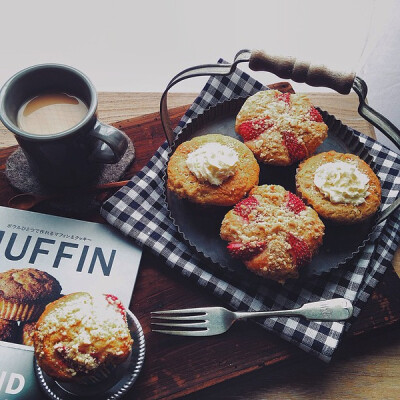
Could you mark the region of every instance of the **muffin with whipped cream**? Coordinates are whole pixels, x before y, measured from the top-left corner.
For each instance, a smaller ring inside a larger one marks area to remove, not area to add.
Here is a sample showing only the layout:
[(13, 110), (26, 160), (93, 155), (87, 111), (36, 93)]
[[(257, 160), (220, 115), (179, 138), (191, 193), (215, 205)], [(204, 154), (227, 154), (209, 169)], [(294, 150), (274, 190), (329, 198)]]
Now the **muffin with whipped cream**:
[(314, 156), (306, 160), (299, 165), (296, 175), (296, 185), (297, 193), (305, 203), (313, 207), (321, 217), (328, 221), (339, 224), (352, 224), (362, 222), (375, 214), (379, 207), (381, 200), (381, 186), (378, 178), (369, 166), (356, 155), (339, 153), (333, 151), (329, 151)]
[(247, 99), (236, 117), (235, 130), (243, 138), (244, 142), (251, 150), (259, 161), (269, 165), (286, 166), (296, 163), (312, 155), (327, 137), (328, 128), (319, 112), (312, 104), (309, 98), (303, 94), (282, 93), (276, 90), (268, 90), (258, 92)]
[(117, 297), (109, 294), (101, 295), (94, 295), (84, 292), (77, 292), (65, 296), (53, 302), (48, 305), (36, 324), (36, 328), (33, 334), (33, 340), (35, 355), (38, 363), (45, 373), (57, 380), (69, 382), (86, 383), (98, 381), (107, 377), (115, 366), (125, 361), (130, 354), (133, 342), (129, 331), (125, 309)]
[(240, 141), (231, 137), (219, 134), (208, 134), (196, 137), (179, 145), (170, 159), (167, 170), (168, 176), (168, 188), (179, 197), (201, 205), (230, 206), (235, 204), (248, 194), (251, 189), (258, 184), (259, 176), (259, 166), (252, 152)]

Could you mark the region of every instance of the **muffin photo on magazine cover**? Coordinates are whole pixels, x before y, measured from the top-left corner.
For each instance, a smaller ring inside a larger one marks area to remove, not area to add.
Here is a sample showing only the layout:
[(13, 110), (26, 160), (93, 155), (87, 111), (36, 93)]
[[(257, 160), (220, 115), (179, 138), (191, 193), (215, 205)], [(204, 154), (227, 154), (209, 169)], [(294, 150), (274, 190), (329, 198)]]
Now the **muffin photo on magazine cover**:
[(0, 340), (21, 344), (24, 344), (23, 339), (25, 335), (25, 343), (30, 343), (29, 338), (27, 325), (32, 327), (44, 310), (46, 305), (57, 299), (61, 296), (61, 286), (57, 279), (48, 273), (34, 268), (23, 268), (19, 269), (11, 269), (4, 272), (0, 273)]

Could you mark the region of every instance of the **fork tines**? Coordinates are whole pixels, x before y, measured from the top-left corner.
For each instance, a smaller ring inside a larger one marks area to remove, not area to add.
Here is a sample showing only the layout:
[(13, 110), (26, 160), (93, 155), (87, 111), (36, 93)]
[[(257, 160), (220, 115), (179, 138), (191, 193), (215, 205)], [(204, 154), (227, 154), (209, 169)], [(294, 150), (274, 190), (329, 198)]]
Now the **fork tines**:
[(173, 314), (182, 315), (186, 314), (201, 315), (206, 315), (208, 311), (204, 308), (189, 308), (187, 309), (181, 309), (169, 310), (157, 311), (151, 312), (151, 316), (156, 315), (164, 315)]
[[(175, 310), (171, 310), (151, 312), (151, 319), (157, 319), (157, 322), (151, 322), (151, 325), (154, 325), (167, 328), (180, 328), (180, 331), (169, 329), (152, 329), (153, 332), (184, 336), (190, 335), (191, 336), (203, 336), (208, 329), (206, 325), (206, 320), (205, 318), (207, 314), (204, 309), (200, 311), (194, 308), (193, 309)], [(161, 322), (162, 319), (168, 322)]]

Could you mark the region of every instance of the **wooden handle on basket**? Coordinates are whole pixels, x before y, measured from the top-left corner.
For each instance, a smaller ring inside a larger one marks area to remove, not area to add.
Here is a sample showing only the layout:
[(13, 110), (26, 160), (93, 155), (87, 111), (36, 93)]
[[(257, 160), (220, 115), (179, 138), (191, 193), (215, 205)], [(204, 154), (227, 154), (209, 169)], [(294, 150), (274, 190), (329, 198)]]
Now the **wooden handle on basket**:
[(255, 71), (264, 71), (273, 73), (283, 79), (291, 79), (300, 83), (305, 83), (311, 86), (329, 87), (342, 94), (346, 94), (350, 93), (355, 77), (355, 73), (349, 73), (333, 71), (322, 65), (313, 65), (307, 62), (297, 60), (296, 58), (270, 55), (261, 50), (252, 50), (248, 66)]
[(255, 71), (264, 71), (273, 73), (279, 77), (285, 79), (291, 79), (300, 83), (305, 83), (311, 86), (315, 86), (328, 87), (342, 94), (349, 94), (352, 87), (358, 95), (360, 100), (360, 105), (358, 109), (360, 115), (380, 130), (400, 149), (400, 130), (384, 117), (366, 104), (367, 85), (361, 78), (356, 76), (354, 72), (339, 72), (331, 70), (325, 66), (321, 65), (313, 65), (307, 62), (300, 61), (292, 57), (274, 56), (266, 54), (264, 51), (243, 49), (237, 53), (232, 63), (212, 64), (206, 64), (189, 68), (176, 75), (169, 83), (162, 96), (160, 104), (160, 112), (162, 125), (169, 145), (171, 146), (175, 139), (175, 135), (172, 129), (168, 111), (167, 96), (169, 89), (182, 80), (198, 76), (215, 75), (228, 75), (233, 72), (239, 63), (248, 62), (251, 69)]

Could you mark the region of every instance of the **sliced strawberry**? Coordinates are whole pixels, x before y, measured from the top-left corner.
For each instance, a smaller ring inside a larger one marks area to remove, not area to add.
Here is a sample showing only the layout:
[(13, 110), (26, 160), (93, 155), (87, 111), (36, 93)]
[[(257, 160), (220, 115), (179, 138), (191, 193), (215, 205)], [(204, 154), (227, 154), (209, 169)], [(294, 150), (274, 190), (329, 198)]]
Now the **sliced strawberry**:
[(288, 150), (291, 161), (294, 162), (304, 159), (307, 155), (307, 151), (304, 145), (300, 143), (294, 133), (287, 131), (283, 131), (282, 133), (283, 141), (285, 145)]
[(125, 308), (119, 299), (114, 295), (110, 294), (106, 294), (104, 295), (108, 303), (115, 306), (124, 318), (125, 320), (126, 318), (126, 312)]
[(288, 105), (290, 105), (290, 93), (278, 93), (277, 92), (276, 97), (278, 101), (283, 101)]
[(321, 115), (317, 109), (313, 107), (312, 106), (309, 112), (310, 117), (308, 118), (312, 121), (319, 122), (323, 122), (323, 119)]
[(295, 236), (289, 232), (287, 235), (287, 242), (290, 244), (291, 248), (290, 252), (293, 258), (295, 265), (299, 267), (303, 266), (307, 264), (311, 261), (311, 251), (307, 243), (303, 240)]
[(255, 139), (264, 132), (272, 126), (273, 126), (273, 123), (268, 121), (270, 117), (265, 117), (263, 118), (259, 118), (243, 122), (239, 127), (239, 135), (243, 137), (244, 141), (247, 141)]
[(232, 242), (228, 244), (227, 248), (231, 256), (235, 258), (245, 259), (249, 259), (262, 252), (265, 247), (266, 241), (256, 241), (258, 242), (253, 242), (245, 244), (238, 242)]
[(238, 215), (240, 216), (247, 221), (249, 220), (249, 215), (252, 211), (259, 204), (257, 199), (253, 196), (249, 196), (238, 203), (234, 206), (234, 212)]
[(302, 200), (291, 192), (288, 192), (286, 202), (286, 207), (291, 211), (297, 214), (306, 209), (306, 207)]

